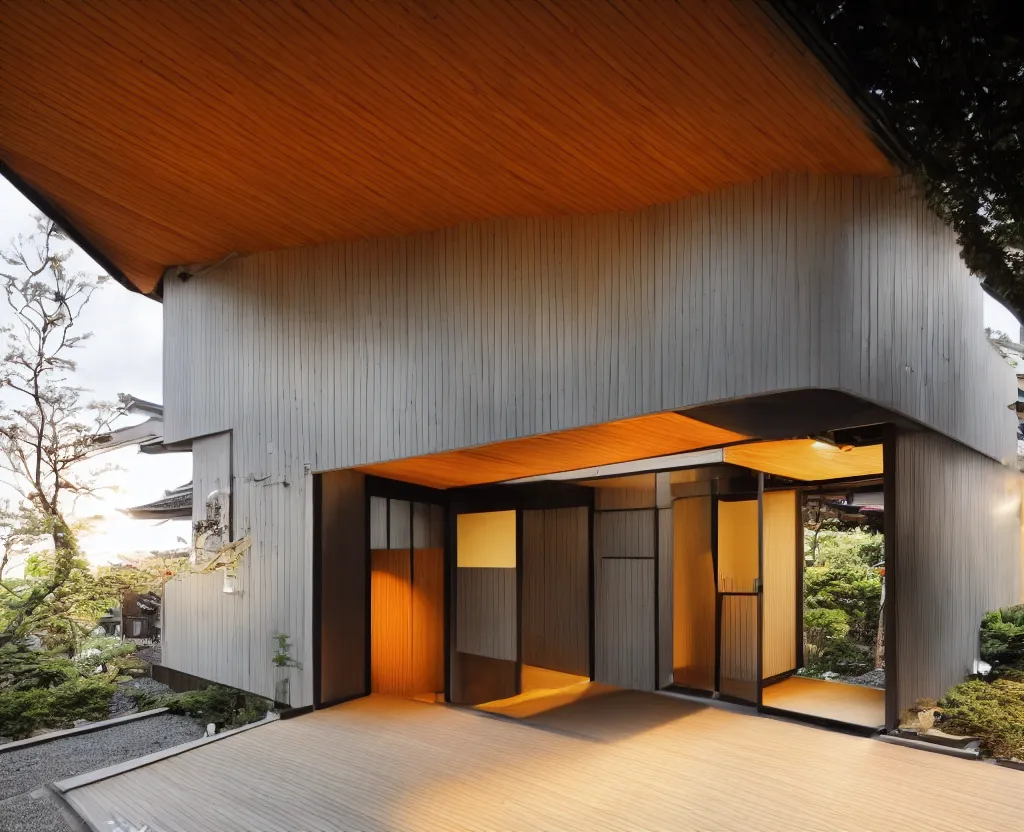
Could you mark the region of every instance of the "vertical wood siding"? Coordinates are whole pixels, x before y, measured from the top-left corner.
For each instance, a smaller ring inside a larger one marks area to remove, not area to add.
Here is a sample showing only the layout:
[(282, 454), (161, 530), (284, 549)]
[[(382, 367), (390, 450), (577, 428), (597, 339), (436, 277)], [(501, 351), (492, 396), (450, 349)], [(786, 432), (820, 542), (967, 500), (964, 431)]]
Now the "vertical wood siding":
[[(193, 441), (193, 496), (192, 517), (193, 523), (207, 519), (206, 501), (210, 494), (217, 490), (229, 491), (228, 514), (230, 515), (230, 492), (232, 488), (231, 432), (223, 432), (198, 438)], [(226, 523), (230, 522), (230, 517), (222, 518), (222, 522)]]
[(937, 698), (972, 670), (972, 664), (979, 655), (979, 626), (985, 611), (1018, 602), (1020, 581), (1020, 498), (1019, 475), (946, 438), (929, 431), (897, 434), (894, 477), (895, 495), (886, 494), (886, 502), (893, 505), (895, 530), (894, 551), (896, 634), (886, 634), (896, 653), (896, 672), (886, 681), (896, 686), (898, 709), (903, 710), (920, 698)]
[(673, 683), (674, 590), (674, 515), (671, 488), (671, 474), (660, 472), (657, 476), (656, 494), (657, 510), (657, 582), (658, 616), (657, 688), (667, 687)]
[[(270, 670), (271, 642), (267, 632), (265, 657), (269, 684), (254, 689), (249, 673), (250, 634), (243, 631), (247, 616), (245, 603), (246, 571), (244, 562), (238, 573), (238, 592), (229, 595), (223, 592), (224, 575), (220, 570), (207, 574), (192, 573), (176, 576), (165, 585), (162, 627), (163, 663), (169, 667), (270, 696), (273, 692)], [(222, 432), (193, 440), (193, 493), (192, 522), (207, 520), (206, 498), (216, 490), (226, 490), (229, 516), (233, 507), (231, 432)]]
[(763, 590), (763, 643), (762, 676), (766, 679), (795, 669), (797, 663), (796, 638), (796, 616), (798, 600), (797, 595), (797, 542), (802, 539), (802, 527), (798, 522), (796, 491), (767, 492), (763, 499), (764, 561)]
[(598, 595), (595, 655), (595, 681), (631, 689), (651, 690), (655, 687), (654, 602), (654, 559), (625, 558), (603, 560)]
[(722, 693), (754, 701), (757, 695), (757, 684), (758, 598), (753, 595), (723, 595), (722, 599), (720, 659), (720, 689)]
[(458, 567), (457, 572), (457, 610), (456, 614), (457, 650), (463, 653), (510, 661), (517, 660), (516, 568)]
[(655, 594), (655, 560), (657, 555), (655, 527), (655, 509), (597, 511), (594, 516), (595, 608), (595, 681), (649, 691), (655, 687)]
[(444, 548), (414, 549), (413, 556), (413, 583), (412, 642), (413, 688), (415, 693), (443, 693), (444, 687)]
[(370, 598), (371, 618), (371, 692), (404, 696), (414, 694), (412, 642), (413, 644), (413, 605), (411, 553), (409, 549), (373, 550), (371, 554), (371, 594)]
[(589, 537), (587, 508), (568, 508), (540, 511), (522, 511), (522, 663), (584, 676), (590, 675), (589, 614)]
[[(236, 530), (254, 537), (237, 619), (224, 625), (246, 630), (231, 661), (259, 678), (266, 660), (265, 636), (275, 628), (293, 635), (301, 657), (310, 651), (310, 593), (306, 565), (306, 469), (320, 472), (802, 386), (840, 389), (891, 408), (996, 458), (1013, 458), (1015, 379), (984, 338), (980, 289), (961, 264), (953, 236), (903, 181), (795, 174), (778, 176), (638, 212), (547, 219), (497, 220), (397, 238), (380, 238), (241, 257), (188, 282), (168, 280), (164, 287), (165, 434), (169, 441), (233, 430)], [(214, 611), (198, 596), (186, 605), (190, 617), (207, 621)], [(189, 673), (191, 647), (167, 645)], [(291, 687), (301, 705), (311, 692), (301, 680)], [(218, 665), (218, 681), (238, 671)], [(259, 689), (273, 686), (269, 668)]]
[(599, 511), (595, 512), (595, 555), (598, 559), (617, 558), (652, 558), (656, 555), (654, 510), (650, 509), (637, 510)]

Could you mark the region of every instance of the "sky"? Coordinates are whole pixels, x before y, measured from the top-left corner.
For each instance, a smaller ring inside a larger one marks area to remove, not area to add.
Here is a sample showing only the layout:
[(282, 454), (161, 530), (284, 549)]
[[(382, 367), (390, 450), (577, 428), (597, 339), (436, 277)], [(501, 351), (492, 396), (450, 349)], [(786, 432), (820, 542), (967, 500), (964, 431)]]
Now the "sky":
[[(115, 400), (118, 393), (129, 393), (141, 399), (162, 403), (162, 305), (110, 281), (94, 295), (83, 316), (82, 329), (93, 333), (92, 339), (78, 353), (77, 383), (91, 390), (97, 400)], [(97, 462), (118, 464), (123, 469), (108, 478), (119, 490), (76, 506), (78, 516), (99, 515), (93, 530), (81, 538), (80, 545), (94, 563), (112, 562), (118, 555), (177, 548), (191, 535), (188, 521), (163, 522), (132, 520), (118, 510), (161, 498), (163, 491), (191, 480), (191, 453), (144, 455), (132, 447), (100, 456)], [(34, 232), (37, 209), (5, 180), (0, 177), (0, 243), (5, 251), (13, 238)], [(1016, 340), (1020, 335), (1020, 326), (1012, 314), (985, 294), (985, 326), (1005, 332)], [(76, 270), (99, 274), (103, 271), (84, 253), (77, 251), (70, 265)], [(0, 303), (0, 326), (11, 313), (5, 303)], [(128, 424), (142, 420), (132, 417), (119, 424)]]
[[(73, 381), (91, 391), (90, 398), (103, 401), (116, 400), (118, 393), (128, 393), (147, 401), (162, 402), (162, 305), (110, 281), (95, 293), (82, 315), (81, 329), (94, 335), (74, 356), (79, 365)], [(83, 500), (76, 507), (76, 516), (100, 516), (92, 530), (80, 538), (80, 547), (95, 564), (116, 561), (118, 555), (181, 547), (180, 537), (187, 540), (191, 534), (189, 521), (164, 522), (134, 520), (120, 513), (120, 509), (149, 502), (162, 496), (164, 491), (191, 480), (191, 453), (144, 455), (131, 447), (96, 457), (97, 464), (114, 463), (122, 468), (103, 481), (119, 486), (117, 491), (104, 494), (101, 500)], [(10, 184), (0, 176), (0, 249), (8, 251), (12, 240), (20, 234), (26, 237), (34, 232), (38, 210)], [(71, 260), (71, 269), (97, 275), (104, 271), (79, 250)], [(5, 325), (13, 314), (4, 300), (0, 300), (0, 326)], [(134, 416), (125, 418), (118, 426), (144, 421)], [(9, 489), (0, 488), (6, 498), (12, 496)]]

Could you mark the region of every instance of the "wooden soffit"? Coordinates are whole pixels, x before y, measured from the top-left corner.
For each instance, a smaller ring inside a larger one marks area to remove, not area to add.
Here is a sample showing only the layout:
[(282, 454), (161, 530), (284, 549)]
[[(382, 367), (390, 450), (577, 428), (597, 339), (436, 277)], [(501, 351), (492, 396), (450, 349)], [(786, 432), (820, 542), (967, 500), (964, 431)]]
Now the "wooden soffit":
[(484, 484), (676, 453), (742, 441), (744, 436), (672, 412), (639, 417), (466, 449), (364, 466), (357, 469), (369, 474), (442, 489)]
[(883, 473), (883, 448), (881, 444), (843, 449), (821, 442), (809, 439), (796, 439), (739, 445), (725, 449), (725, 462), (797, 480), (814, 481), (877, 475)]
[(529, 0), (494, 2), (467, 0), (251, 1), (247, 0), (2, 0), (0, 79), (3, 170), (38, 203), (56, 211), (87, 246), (143, 292), (153, 290), (166, 266), (214, 262), (227, 254), (296, 247), (345, 238), (406, 233), (492, 217), (546, 216), (635, 209), (786, 171), (883, 175), (893, 172), (854, 105), (796, 36), (755, 0), (720, 2)]

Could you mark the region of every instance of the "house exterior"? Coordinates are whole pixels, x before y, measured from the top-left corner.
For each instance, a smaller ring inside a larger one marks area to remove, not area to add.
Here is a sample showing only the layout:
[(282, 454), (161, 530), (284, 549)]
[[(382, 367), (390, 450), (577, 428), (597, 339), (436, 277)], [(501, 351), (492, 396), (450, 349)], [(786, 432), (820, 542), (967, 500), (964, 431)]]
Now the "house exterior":
[[(963, 268), (953, 233), (928, 210), (877, 118), (846, 88), (837, 58), (803, 36), (788, 6), (759, 3), (457, 3), (256, 6), (192, 3), (137, 9), (106, 1), (85, 11), (46, 4), (11, 4), (3, 69), (4, 174), (73, 233), (123, 283), (164, 303), (164, 443), (192, 443), (195, 521), (252, 543), (234, 566), (230, 594), (219, 571), (178, 576), (166, 586), (163, 661), (174, 670), (272, 696), (285, 678), (291, 706), (321, 706), (377, 691), (478, 703), (521, 693), (528, 667), (644, 690), (677, 685), (760, 704), (763, 685), (799, 666), (799, 492), (815, 482), (878, 482), (884, 489), (888, 583), (886, 724), (919, 697), (935, 697), (973, 668), (982, 613), (1023, 598), (1019, 478), (1014, 471), (1016, 379), (983, 332), (981, 286)], [(80, 44), (55, 61), (29, 33), (42, 28)], [(271, 663), (274, 634), (288, 635), (295, 667)]]

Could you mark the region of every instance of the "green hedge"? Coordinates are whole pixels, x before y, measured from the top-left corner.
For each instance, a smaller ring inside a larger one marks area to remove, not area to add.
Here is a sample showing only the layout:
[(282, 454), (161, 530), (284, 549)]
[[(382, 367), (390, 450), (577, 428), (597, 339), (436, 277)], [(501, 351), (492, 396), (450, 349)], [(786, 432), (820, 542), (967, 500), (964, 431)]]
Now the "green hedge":
[(23, 739), (42, 729), (56, 729), (72, 727), (76, 720), (96, 721), (109, 717), (110, 702), (117, 686), (108, 675), (90, 678), (74, 678), (53, 687), (22, 689), (9, 688), (0, 692), (0, 735), (14, 739)]

